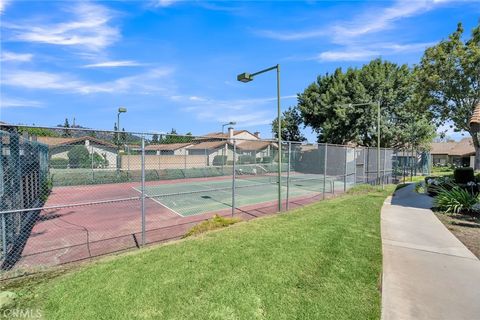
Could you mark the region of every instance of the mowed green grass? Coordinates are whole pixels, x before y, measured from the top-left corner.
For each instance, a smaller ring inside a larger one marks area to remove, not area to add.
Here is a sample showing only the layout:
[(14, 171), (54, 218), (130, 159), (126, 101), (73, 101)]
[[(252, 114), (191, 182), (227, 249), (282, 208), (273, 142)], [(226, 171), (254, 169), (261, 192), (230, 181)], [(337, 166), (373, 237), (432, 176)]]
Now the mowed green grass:
[(288, 213), (237, 224), (233, 226), (174, 243), (123, 255), (94, 263), (30, 288), (23, 288), (24, 293), (17, 306), (34, 306), (41, 309), (46, 319), (335, 319), (380, 319), (380, 294), (379, 287), (381, 271), (380, 209), (386, 196), (392, 192), (392, 186), (384, 190), (368, 188), (334, 199), (321, 202)]

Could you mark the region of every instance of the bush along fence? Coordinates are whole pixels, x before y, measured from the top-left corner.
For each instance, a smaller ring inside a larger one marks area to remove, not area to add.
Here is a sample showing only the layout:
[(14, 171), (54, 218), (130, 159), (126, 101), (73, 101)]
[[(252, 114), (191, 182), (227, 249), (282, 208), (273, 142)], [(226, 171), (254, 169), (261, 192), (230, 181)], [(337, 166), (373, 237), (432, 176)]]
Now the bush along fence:
[[(15, 272), (24, 272), (41, 267), (61, 264), (182, 237), (186, 232), (198, 223), (214, 216), (232, 216), (245, 220), (294, 208), (344, 192), (353, 185), (362, 183), (383, 184), (398, 180), (407, 169), (405, 157), (391, 149), (364, 148), (329, 144), (285, 142), (279, 147), (276, 141), (262, 139), (246, 131), (232, 131), (199, 136), (164, 135), (129, 132), (117, 132), (85, 129), (41, 128), (2, 125), (2, 155), (0, 164), (1, 218), (2, 266), (3, 278)], [(413, 164), (421, 161), (421, 157), (408, 160)], [(42, 136), (27, 135), (30, 132), (42, 132)]]

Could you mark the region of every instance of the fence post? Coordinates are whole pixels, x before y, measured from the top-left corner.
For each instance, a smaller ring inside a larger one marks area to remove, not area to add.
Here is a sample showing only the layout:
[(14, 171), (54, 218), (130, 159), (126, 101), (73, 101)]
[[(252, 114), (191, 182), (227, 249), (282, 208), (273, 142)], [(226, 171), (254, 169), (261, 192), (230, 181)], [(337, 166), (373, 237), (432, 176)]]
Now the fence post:
[(235, 208), (235, 196), (236, 178), (236, 140), (233, 140), (233, 165), (232, 184), (232, 217), (234, 216)]
[(347, 186), (347, 173), (348, 159), (347, 161), (348, 153), (348, 147), (346, 146), (344, 147), (345, 151), (345, 157), (344, 174), (344, 192), (346, 192)]
[(91, 167), (92, 179), (92, 183), (94, 183), (94, 154), (93, 147), (94, 146), (90, 145), (91, 151)]
[(324, 172), (323, 189), (323, 199), (325, 199), (326, 185), (327, 166), (327, 143), (325, 143), (324, 146), (325, 146), (324, 155)]
[(354, 173), (353, 171), (354, 177), (354, 184), (353, 184), (355, 187), (357, 180), (357, 152), (356, 147), (353, 148), (354, 152)]
[(385, 182), (384, 182), (386, 175), (385, 176), (386, 172), (386, 163), (387, 151), (386, 153), (387, 149), (385, 147), (384, 150), (384, 155), (383, 172), (382, 185), (382, 189), (383, 191), (384, 187)]
[(127, 181), (130, 181), (130, 146), (127, 146)]
[(5, 213), (2, 213), (1, 221), (2, 233), (2, 258), (3, 260), (6, 256), (7, 252), (7, 239), (6, 232), (7, 234), (6, 227), (6, 220)]
[(368, 147), (367, 147), (363, 149), (363, 183), (368, 183), (368, 165), (367, 161), (368, 161), (367, 155), (368, 151)]
[(184, 178), (188, 177), (186, 176), (187, 168), (187, 153), (185, 150), (184, 155)]
[(288, 145), (288, 160), (287, 175), (287, 179), (286, 202), (286, 211), (290, 210), (289, 209), (289, 184), (290, 180), (291, 162), (291, 143), (289, 140)]
[(141, 191), (142, 189), (141, 196), (141, 228), (142, 246), (145, 245), (146, 241), (145, 236), (145, 186), (145, 139), (143, 135), (142, 134), (141, 147)]

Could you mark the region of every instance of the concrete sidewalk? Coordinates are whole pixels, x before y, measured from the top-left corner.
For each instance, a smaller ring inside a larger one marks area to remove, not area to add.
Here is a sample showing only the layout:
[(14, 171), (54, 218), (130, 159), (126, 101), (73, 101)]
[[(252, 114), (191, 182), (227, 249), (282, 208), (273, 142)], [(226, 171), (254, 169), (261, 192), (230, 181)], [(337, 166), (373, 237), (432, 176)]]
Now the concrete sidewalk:
[(480, 319), (480, 262), (435, 216), (430, 209), (433, 201), (430, 197), (416, 193), (413, 184), (397, 191), (393, 197), (387, 199), (382, 208), (381, 219), (383, 254), (382, 307), (382, 320), (403, 319), (435, 319), (455, 320), (466, 319), (471, 320)]

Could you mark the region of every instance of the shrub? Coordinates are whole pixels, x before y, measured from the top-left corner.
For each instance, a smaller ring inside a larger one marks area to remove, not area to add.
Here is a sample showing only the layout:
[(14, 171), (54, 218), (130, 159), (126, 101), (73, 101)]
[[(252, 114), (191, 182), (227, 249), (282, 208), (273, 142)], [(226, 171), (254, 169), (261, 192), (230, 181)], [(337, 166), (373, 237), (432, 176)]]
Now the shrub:
[(269, 156), (265, 156), (264, 158), (263, 156), (262, 163), (272, 163), (273, 158)]
[(196, 235), (207, 232), (208, 231), (217, 229), (229, 226), (238, 222), (242, 220), (236, 218), (232, 218), (224, 217), (217, 215), (216, 214), (213, 218), (205, 221), (196, 225), (187, 232), (183, 237), (184, 238), (194, 235)]
[(215, 156), (214, 157), (212, 163), (213, 166), (217, 166), (226, 165), (227, 163), (227, 156), (221, 155), (217, 155)]
[(254, 164), (255, 162), (255, 157), (250, 155), (240, 155), (238, 159), (238, 163), (241, 164)]
[(63, 169), (68, 168), (69, 160), (64, 158), (53, 158), (49, 161), (51, 169), (52, 168), (54, 168)]
[(461, 168), (456, 168), (454, 171), (454, 179), (456, 183), (461, 184), (466, 184), (469, 182), (475, 181), (474, 170), (473, 168), (469, 167), (459, 167)]
[(478, 194), (473, 194), (457, 186), (453, 186), (450, 190), (442, 188), (434, 199), (434, 205), (444, 212), (449, 213), (463, 213), (472, 214), (474, 206), (478, 203)]
[(84, 146), (76, 146), (69, 150), (67, 154), (70, 168), (87, 168), (91, 167), (91, 162), (90, 155), (87, 148)]

